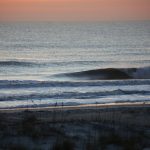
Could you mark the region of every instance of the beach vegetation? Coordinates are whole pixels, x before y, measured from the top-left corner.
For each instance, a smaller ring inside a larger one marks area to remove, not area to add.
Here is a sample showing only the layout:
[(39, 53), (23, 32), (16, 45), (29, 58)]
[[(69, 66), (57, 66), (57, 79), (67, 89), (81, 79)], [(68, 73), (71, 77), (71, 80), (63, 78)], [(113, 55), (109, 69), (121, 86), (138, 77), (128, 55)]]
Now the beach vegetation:
[(60, 140), (62, 141), (56, 140), (56, 143), (54, 143), (52, 150), (74, 150), (75, 148), (75, 144), (72, 140), (68, 139), (64, 139), (66, 140)]
[(11, 143), (12, 144), (7, 144), (0, 146), (1, 149), (4, 150), (27, 150), (29, 149), (25, 146), (21, 144)]

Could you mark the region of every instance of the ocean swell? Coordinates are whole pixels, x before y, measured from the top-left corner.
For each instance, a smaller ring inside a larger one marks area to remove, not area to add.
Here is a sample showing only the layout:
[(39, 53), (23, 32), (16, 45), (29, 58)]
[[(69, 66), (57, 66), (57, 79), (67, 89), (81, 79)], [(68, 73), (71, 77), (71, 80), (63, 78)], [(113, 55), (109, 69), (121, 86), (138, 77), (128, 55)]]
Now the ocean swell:
[(0, 61), (0, 66), (19, 66), (26, 67), (27, 65), (27, 67), (36, 65), (36, 63), (32, 62), (18, 61)]
[(46, 81), (28, 80), (0, 80), (0, 89), (7, 89), (24, 88), (28, 88), (45, 87), (86, 87), (91, 86), (89, 87), (102, 86), (113, 86), (120, 85), (118, 86), (131, 85), (150, 85), (150, 80), (148, 79), (144, 79), (146, 80), (114, 80), (110, 81), (105, 80), (99, 81), (82, 81), (84, 82), (78, 81)]

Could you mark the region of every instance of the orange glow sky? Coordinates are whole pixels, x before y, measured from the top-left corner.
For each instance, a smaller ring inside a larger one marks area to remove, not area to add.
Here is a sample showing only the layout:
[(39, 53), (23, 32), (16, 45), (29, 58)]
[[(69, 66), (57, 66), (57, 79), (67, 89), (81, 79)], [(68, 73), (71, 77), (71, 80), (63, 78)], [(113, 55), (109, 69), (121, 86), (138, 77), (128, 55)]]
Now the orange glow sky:
[(98, 21), (101, 20), (133, 20), (131, 19), (138, 20), (143, 19), (150, 20), (150, 0), (0, 0), (0, 21), (7, 20), (31, 20), (60, 21), (73, 20), (71, 21), (78, 20), (87, 20), (85, 21), (94, 20)]

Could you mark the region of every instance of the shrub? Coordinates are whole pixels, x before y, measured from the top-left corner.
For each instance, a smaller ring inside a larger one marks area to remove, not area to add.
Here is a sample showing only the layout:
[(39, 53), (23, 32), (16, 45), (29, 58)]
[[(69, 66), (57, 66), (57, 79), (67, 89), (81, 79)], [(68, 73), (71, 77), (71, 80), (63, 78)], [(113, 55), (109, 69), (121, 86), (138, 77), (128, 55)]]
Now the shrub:
[(67, 139), (67, 140), (62, 141), (64, 142), (56, 142), (54, 145), (52, 150), (74, 150), (75, 146), (75, 145), (72, 141)]
[(3, 146), (5, 145), (3, 145), (2, 149), (9, 150), (28, 150), (27, 147), (23, 146), (25, 145), (17, 144), (9, 144), (7, 145)]
[(24, 116), (22, 121), (21, 122), (21, 132), (23, 135), (30, 136), (34, 138), (38, 137), (39, 133), (38, 134), (39, 130), (37, 128), (38, 120), (35, 115), (33, 115), (29, 114), (31, 115), (26, 115)]

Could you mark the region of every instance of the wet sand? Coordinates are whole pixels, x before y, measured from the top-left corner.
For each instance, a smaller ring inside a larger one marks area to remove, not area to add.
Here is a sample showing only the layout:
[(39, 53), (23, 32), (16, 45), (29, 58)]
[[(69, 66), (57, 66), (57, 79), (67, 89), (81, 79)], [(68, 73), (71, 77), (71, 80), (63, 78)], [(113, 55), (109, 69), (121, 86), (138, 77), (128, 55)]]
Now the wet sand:
[(69, 105), (64, 106), (66, 105), (60, 106), (62, 105), (57, 106), (53, 106), (37, 107), (22, 107), (12, 108), (8, 108), (0, 109), (0, 112), (10, 112), (23, 111), (27, 110), (34, 111), (47, 111), (60, 110), (64, 109), (62, 110), (76, 110), (80, 109), (78, 110), (87, 109), (100, 109), (111, 108), (128, 107), (150, 107), (150, 102), (137, 102), (129, 103), (131, 102), (127, 103), (127, 102), (125, 103), (114, 103), (100, 104), (96, 103), (94, 104), (90, 104), (74, 105), (71, 106)]

